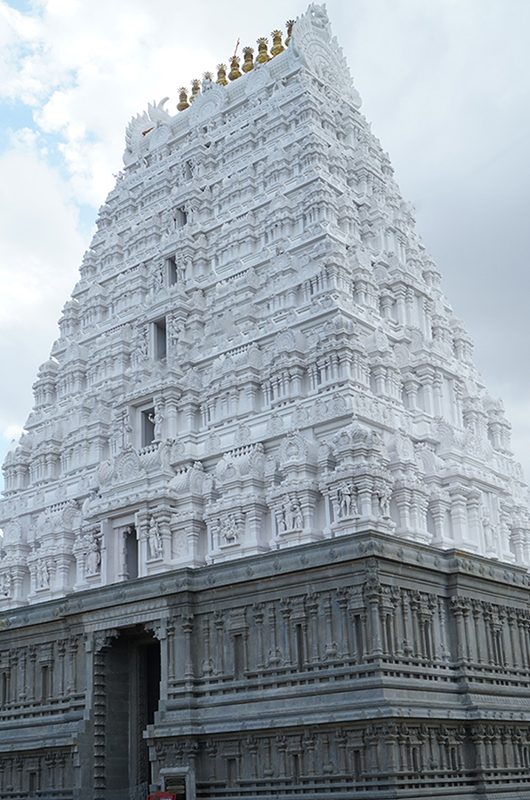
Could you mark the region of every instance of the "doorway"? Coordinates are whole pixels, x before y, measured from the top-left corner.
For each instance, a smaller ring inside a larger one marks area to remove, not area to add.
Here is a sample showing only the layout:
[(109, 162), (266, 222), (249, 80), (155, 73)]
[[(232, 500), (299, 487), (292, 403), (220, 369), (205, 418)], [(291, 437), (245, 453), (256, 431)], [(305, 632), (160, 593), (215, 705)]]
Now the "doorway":
[(106, 653), (105, 666), (105, 773), (106, 797), (113, 800), (138, 800), (147, 797), (151, 778), (148, 750), (143, 734), (146, 726), (153, 723), (160, 696), (160, 646), (158, 641), (140, 626), (123, 630)]

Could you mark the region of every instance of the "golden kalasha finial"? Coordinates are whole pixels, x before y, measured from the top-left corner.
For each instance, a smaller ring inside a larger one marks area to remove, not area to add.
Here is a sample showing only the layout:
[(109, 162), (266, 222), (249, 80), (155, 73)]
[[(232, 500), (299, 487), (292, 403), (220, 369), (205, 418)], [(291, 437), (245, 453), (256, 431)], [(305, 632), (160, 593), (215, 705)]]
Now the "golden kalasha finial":
[(192, 102), (199, 96), (201, 87), (201, 83), (200, 83), (199, 79), (193, 79), (192, 82), (192, 91), (190, 99), (190, 102)]
[(189, 107), (188, 96), (188, 92), (185, 86), (179, 89), (179, 102), (177, 105), (177, 111), (183, 111)]
[(209, 81), (213, 81), (213, 73), (209, 71), (206, 71), (203, 75), (203, 80), (207, 82)]
[(235, 55), (230, 58), (230, 64), (231, 68), (228, 77), (231, 82), (242, 76), (240, 69), (240, 59)]
[(244, 47), (243, 49), (244, 59), (242, 67), (242, 71), (246, 73), (250, 71), (254, 68), (253, 57), (254, 52), (253, 48), (249, 47)]
[(271, 50), (271, 54), (273, 57), (279, 54), (284, 51), (284, 47), (282, 43), (282, 32), (279, 30), (275, 30), (271, 33), (273, 44)]
[(258, 49), (258, 55), (256, 59), (256, 63), (265, 63), (271, 59), (267, 52), (268, 48), (268, 42), (266, 37), (261, 37), (257, 39)]
[(290, 44), (292, 36), (292, 31), (294, 23), (294, 20), (287, 20), (286, 24), (287, 32), (287, 37), (285, 43), (286, 47)]
[(227, 69), (226, 65), (221, 63), (217, 67), (217, 84), (225, 86), (229, 83), (226, 76), (226, 69)]

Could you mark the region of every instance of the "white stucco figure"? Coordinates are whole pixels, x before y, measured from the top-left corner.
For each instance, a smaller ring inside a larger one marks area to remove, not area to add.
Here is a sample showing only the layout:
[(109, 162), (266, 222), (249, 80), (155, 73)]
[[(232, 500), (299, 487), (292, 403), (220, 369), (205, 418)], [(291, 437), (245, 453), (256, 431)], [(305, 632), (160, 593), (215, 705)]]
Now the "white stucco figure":
[(37, 563), (36, 568), (36, 581), (37, 589), (45, 589), (49, 587), (50, 579), (49, 571), (47, 563), (44, 559), (40, 559)]
[(92, 576), (98, 574), (100, 571), (101, 560), (100, 541), (95, 536), (91, 536), (89, 543), (89, 548), (86, 555), (85, 566), (86, 576)]
[(157, 521), (151, 516), (147, 536), (150, 559), (157, 559), (161, 557), (163, 549), (162, 541)]

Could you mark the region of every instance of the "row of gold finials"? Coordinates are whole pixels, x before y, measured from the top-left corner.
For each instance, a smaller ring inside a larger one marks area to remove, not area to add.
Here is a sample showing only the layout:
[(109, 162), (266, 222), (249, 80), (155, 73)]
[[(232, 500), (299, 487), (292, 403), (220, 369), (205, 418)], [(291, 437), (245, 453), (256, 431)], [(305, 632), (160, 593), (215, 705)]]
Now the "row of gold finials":
[[(254, 63), (254, 49), (250, 47), (243, 47), (243, 64), (240, 63), (240, 57), (235, 54), (230, 58), (230, 70), (227, 76), (227, 65), (222, 63), (217, 66), (217, 78), (216, 83), (223, 86), (227, 85), (229, 81), (233, 81), (252, 70), (256, 64), (265, 63), (285, 50), (285, 46), (289, 45), (291, 38), (294, 20), (288, 20), (286, 24), (287, 34), (284, 47), (282, 43), (282, 31), (278, 30), (272, 31), (272, 47), (268, 53), (268, 41), (266, 37), (257, 38), (258, 52)], [(201, 83), (200, 79), (194, 79), (192, 83), (191, 94), (188, 98), (188, 89), (184, 87), (179, 89), (179, 102), (176, 107), (179, 112), (188, 108), (193, 101), (199, 96), (201, 89)], [(211, 72), (205, 72), (204, 80), (213, 81), (213, 76)]]

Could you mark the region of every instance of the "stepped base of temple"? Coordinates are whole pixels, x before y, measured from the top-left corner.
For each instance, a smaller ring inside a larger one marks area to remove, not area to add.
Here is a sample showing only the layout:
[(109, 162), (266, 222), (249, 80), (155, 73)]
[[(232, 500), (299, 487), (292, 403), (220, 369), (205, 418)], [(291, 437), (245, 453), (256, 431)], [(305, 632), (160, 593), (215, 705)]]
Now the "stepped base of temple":
[(444, 552), (375, 532), (342, 537), (193, 570), (186, 569), (79, 593), (64, 599), (8, 612), (2, 619), (0, 644), (9, 654), (0, 665), (0, 796), (4, 798), (53, 798), (57, 800), (137, 800), (157, 786), (175, 791), (179, 798), (202, 800), (309, 798), (426, 798), (524, 798), (530, 793), (530, 596), (528, 572), (520, 568), (457, 551)]

